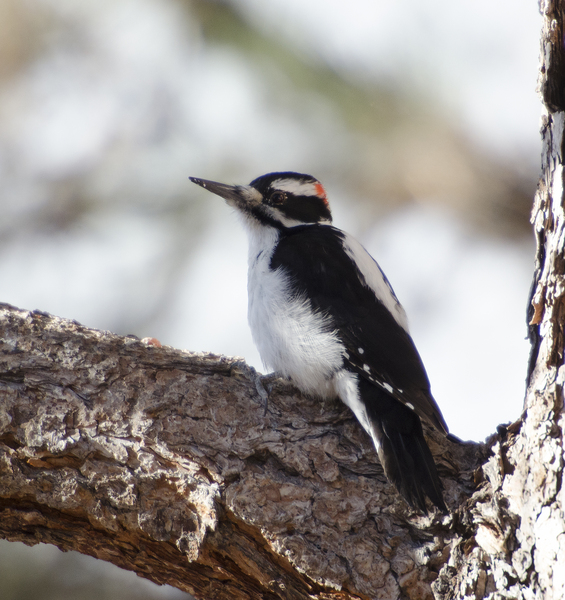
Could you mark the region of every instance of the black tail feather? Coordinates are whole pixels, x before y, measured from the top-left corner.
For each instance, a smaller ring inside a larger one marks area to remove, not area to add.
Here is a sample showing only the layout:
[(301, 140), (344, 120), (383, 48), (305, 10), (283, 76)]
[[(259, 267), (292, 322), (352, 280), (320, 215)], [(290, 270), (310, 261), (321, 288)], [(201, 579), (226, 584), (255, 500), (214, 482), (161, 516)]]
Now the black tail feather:
[(413, 508), (418, 508), (427, 515), (426, 496), (444, 513), (449, 512), (443, 499), (443, 487), (438, 475), (434, 460), (424, 438), (421, 424), (417, 416), (412, 431), (408, 434), (400, 432), (391, 424), (384, 419), (381, 423), (381, 430), (383, 434), (380, 440), (380, 447), (378, 454), (388, 479), (395, 485), (400, 493)]
[(420, 419), (414, 412), (372, 385), (369, 389), (361, 390), (372, 395), (367, 405), (369, 418), (372, 424), (372, 433), (377, 451), (386, 476), (412, 508), (417, 508), (427, 515), (426, 496), (444, 513), (449, 513), (443, 498), (443, 487), (438, 475), (434, 460), (425, 440)]

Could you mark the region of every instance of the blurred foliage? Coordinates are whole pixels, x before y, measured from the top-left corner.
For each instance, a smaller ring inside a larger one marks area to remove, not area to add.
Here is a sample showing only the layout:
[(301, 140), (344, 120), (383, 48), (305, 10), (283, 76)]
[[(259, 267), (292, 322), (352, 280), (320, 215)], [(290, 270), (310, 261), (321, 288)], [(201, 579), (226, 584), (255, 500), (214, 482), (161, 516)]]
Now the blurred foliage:
[(296, 51), (284, 38), (269, 36), (255, 27), (237, 9), (237, 3), (218, 0), (186, 0), (185, 5), (200, 24), (201, 31), (207, 44), (226, 46), (245, 55), (266, 82), (269, 103), (275, 107), (287, 108), (301, 104), (300, 96), (318, 95), (329, 101), (339, 117), (356, 136), (354, 150), (334, 166), (335, 179), (369, 205), (374, 213), (390, 210), (401, 203), (415, 200), (447, 205), (464, 214), (466, 219), (490, 233), (514, 236), (531, 235), (529, 217), (537, 180), (537, 172), (528, 164), (507, 164), (475, 147), (459, 133), (451, 119), (416, 90), (380, 81), (372, 85), (365, 81), (359, 81), (333, 68), (320, 57), (305, 55)]
[(282, 106), (292, 107), (296, 101), (296, 94), (316, 94), (330, 101), (348, 128), (371, 134), (388, 134), (419, 105), (417, 100), (411, 108), (412, 100), (383, 85), (367, 88), (360, 82), (346, 78), (320, 57), (300, 53), (286, 43), (284, 38), (269, 36), (253, 27), (237, 9), (237, 5), (227, 2), (203, 0), (189, 0), (190, 14), (195, 16), (207, 44), (226, 46), (244, 53), (248, 60), (252, 61), (267, 82), (268, 101), (275, 107)]
[[(450, 117), (410, 85), (400, 86), (401, 75), (393, 82), (359, 80), (334, 68), (319, 56), (302, 54), (283, 37), (269, 35), (247, 20), (233, 2), (209, 0), (177, 0), (185, 12), (187, 22), (200, 31), (202, 48), (222, 47), (243, 57), (263, 83), (263, 103), (275, 113), (291, 114), (306, 132), (311, 127), (302, 108), (316, 98), (330, 108), (327, 118), (339, 121), (350, 136), (348, 140), (335, 140), (335, 154), (320, 147), (320, 179), (329, 174), (330, 184), (342, 187), (345, 193), (362, 201), (373, 217), (407, 202), (428, 202), (451, 207), (471, 223), (492, 233), (514, 236), (530, 235), (529, 215), (538, 175), (532, 165), (507, 163), (475, 147), (460, 133)], [(143, 177), (137, 184), (132, 174), (140, 168), (144, 169), (148, 152), (142, 152), (146, 140), (128, 140), (117, 137), (88, 171), (56, 179), (44, 178), (38, 183), (46, 200), (40, 210), (28, 212), (24, 225), (69, 227), (85, 214), (132, 203), (170, 217), (173, 225), (180, 217), (187, 226), (193, 219), (202, 220), (200, 203), (185, 201), (188, 194), (186, 181), (161, 186), (161, 191), (143, 186)], [(76, 52), (87, 52), (89, 43), (75, 19), (58, 15), (47, 4), (35, 9), (31, 3), (1, 0), (0, 7), (0, 56), (0, 76), (14, 77), (48, 47), (63, 43), (76, 47)], [(170, 105), (156, 106), (155, 120), (176, 119)]]

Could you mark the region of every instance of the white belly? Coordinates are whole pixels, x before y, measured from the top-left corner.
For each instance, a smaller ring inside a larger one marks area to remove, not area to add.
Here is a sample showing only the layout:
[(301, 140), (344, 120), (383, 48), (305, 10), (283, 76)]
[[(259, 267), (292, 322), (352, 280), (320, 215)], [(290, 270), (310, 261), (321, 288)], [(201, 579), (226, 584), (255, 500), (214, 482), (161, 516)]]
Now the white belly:
[(257, 260), (255, 255), (250, 261), (248, 277), (248, 293), (249, 297), (248, 318), (254, 341), (266, 366), (291, 379), (302, 391), (323, 396), (335, 394), (332, 378), (336, 371), (341, 367), (344, 348), (334, 331), (329, 330), (327, 318), (313, 314), (309, 303), (304, 299), (290, 299), (288, 280), (284, 273), (268, 270), (271, 252), (263, 252)]

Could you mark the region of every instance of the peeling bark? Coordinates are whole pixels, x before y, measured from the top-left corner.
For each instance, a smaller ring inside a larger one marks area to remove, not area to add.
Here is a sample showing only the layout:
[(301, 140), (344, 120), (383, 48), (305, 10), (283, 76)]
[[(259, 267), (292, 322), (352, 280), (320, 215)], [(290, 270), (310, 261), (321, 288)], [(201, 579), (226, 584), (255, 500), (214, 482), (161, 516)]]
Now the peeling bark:
[(427, 518), (412, 512), (385, 479), (370, 441), (345, 405), (304, 397), (284, 381), (274, 379), (266, 416), (253, 384), (242, 376), (234, 359), (148, 346), (135, 338), (124, 338), (41, 313), (21, 311), (5, 305), (0, 310), (0, 537), (32, 544), (46, 542), (102, 558), (158, 583), (168, 583), (201, 598), (431, 598), (431, 584), (449, 557), (454, 534), (467, 528), (459, 508), (474, 489), (473, 472), (488, 452), (482, 445), (454, 443), (430, 433), (430, 443), (446, 487), (446, 501), (454, 512), (451, 518), (435, 513)]

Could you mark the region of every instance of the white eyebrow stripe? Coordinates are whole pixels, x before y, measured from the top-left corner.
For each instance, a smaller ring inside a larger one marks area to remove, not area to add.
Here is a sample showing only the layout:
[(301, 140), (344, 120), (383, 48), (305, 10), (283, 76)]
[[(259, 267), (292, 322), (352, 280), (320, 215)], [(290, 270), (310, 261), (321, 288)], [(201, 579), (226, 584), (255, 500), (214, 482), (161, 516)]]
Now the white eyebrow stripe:
[(279, 179), (272, 182), (271, 187), (275, 189), (288, 192), (300, 196), (319, 196), (320, 183), (316, 182), (305, 182), (293, 179), (289, 179), (283, 178), (284, 179)]

